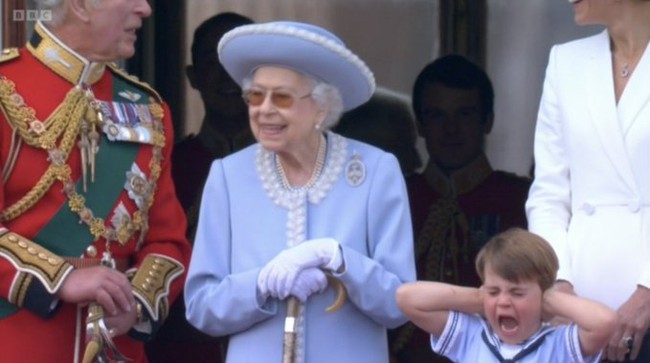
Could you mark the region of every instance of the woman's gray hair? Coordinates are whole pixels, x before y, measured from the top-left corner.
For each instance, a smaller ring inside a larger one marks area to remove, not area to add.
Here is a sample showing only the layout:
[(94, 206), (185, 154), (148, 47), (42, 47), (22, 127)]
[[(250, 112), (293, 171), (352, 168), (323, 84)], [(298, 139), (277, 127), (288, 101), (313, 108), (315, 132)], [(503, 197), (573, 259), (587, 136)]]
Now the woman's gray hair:
[[(297, 72), (309, 79), (311, 86), (311, 97), (319, 108), (326, 111), (327, 115), (320, 126), (320, 130), (326, 131), (334, 127), (340, 120), (343, 110), (343, 102), (340, 90), (332, 85), (323, 81), (318, 80), (311, 76), (300, 72)], [(250, 89), (252, 84), (252, 75), (242, 79), (242, 90), (246, 91)]]
[(332, 85), (322, 81), (314, 80), (316, 84), (313, 88), (311, 94), (312, 98), (320, 108), (327, 111), (327, 115), (320, 128), (324, 131), (331, 129), (338, 124), (343, 111), (343, 102), (341, 94), (338, 88)]

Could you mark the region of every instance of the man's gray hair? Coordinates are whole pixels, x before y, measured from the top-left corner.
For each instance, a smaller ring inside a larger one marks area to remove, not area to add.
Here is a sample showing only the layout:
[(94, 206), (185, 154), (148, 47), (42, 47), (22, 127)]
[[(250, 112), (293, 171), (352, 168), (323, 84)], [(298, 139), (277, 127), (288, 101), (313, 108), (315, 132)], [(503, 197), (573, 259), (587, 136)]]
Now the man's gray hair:
[(31, 0), (36, 6), (39, 11), (49, 11), (51, 15), (50, 20), (42, 20), (44, 24), (54, 27), (60, 24), (63, 20), (64, 11), (63, 6), (64, 0)]
[[(65, 13), (64, 4), (65, 0), (31, 0), (35, 4), (38, 10), (46, 10), (51, 12), (51, 20), (43, 22), (51, 27), (55, 27), (61, 24), (63, 21)], [(96, 7), (98, 7), (102, 0), (92, 0), (92, 4)]]

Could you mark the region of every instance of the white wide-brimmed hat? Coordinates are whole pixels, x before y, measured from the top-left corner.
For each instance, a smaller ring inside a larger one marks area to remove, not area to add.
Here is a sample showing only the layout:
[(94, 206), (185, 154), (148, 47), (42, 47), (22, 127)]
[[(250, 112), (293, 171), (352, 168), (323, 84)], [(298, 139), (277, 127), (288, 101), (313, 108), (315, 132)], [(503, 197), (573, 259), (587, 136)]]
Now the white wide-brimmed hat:
[(288, 21), (273, 22), (240, 26), (226, 33), (221, 39), (218, 45), (218, 53), (220, 61), (232, 78), (240, 85), (245, 78), (251, 76), (253, 71), (260, 66), (267, 65), (286, 67), (308, 75), (337, 87), (342, 96), (345, 110), (354, 108), (366, 102), (374, 92), (375, 82), (373, 74), (363, 61), (348, 49), (340, 39), (327, 30), (310, 24)]

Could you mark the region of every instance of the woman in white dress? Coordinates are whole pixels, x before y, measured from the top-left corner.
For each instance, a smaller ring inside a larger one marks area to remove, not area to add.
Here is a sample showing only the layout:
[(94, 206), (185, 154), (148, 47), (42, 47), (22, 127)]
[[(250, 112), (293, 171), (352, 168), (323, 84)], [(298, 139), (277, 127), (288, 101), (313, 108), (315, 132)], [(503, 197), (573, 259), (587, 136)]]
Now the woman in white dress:
[(619, 324), (606, 349), (606, 357), (611, 361), (624, 361), (650, 362), (650, 341), (647, 332), (650, 321), (650, 166), (647, 159), (650, 154), (650, 59), (650, 0), (571, 0), (577, 24), (603, 24), (607, 28), (597, 35), (555, 46), (551, 50), (537, 122), (535, 140), (535, 177), (527, 203), (529, 230), (542, 236), (552, 244), (560, 260), (558, 287), (605, 303), (618, 312)]

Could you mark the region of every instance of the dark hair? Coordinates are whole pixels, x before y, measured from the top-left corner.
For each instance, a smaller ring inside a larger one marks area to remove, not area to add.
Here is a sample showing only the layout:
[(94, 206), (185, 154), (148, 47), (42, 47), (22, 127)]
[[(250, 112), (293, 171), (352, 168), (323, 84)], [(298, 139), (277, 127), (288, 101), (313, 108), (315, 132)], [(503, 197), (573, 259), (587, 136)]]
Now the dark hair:
[(417, 119), (421, 122), (421, 97), (426, 87), (438, 83), (450, 88), (467, 90), (478, 89), (480, 94), (482, 110), (482, 120), (485, 121), (488, 115), (493, 114), (494, 104), (494, 92), (491, 81), (485, 71), (477, 65), (461, 55), (455, 54), (443, 56), (426, 65), (417, 77), (413, 88), (412, 99), (412, 104), (414, 113)]
[[(213, 41), (218, 42), (223, 35), (230, 30), (234, 29), (235, 27), (248, 24), (252, 24), (253, 20), (240, 14), (232, 12), (224, 12), (213, 16), (204, 21), (195, 29), (191, 49), (192, 64), (194, 64), (199, 55), (198, 54), (200, 44), (205, 41)], [(218, 39), (205, 39), (214, 29), (221, 29), (221, 34), (219, 34)]]

